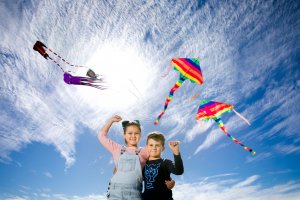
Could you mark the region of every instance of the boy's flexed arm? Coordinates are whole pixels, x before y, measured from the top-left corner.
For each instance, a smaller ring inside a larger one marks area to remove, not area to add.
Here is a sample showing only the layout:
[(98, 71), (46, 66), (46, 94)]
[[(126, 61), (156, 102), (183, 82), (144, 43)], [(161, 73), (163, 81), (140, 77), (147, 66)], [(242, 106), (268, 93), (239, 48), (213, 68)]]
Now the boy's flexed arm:
[(174, 155), (179, 155), (180, 154), (179, 147), (180, 142), (178, 141), (171, 141), (168, 143), (170, 148)]
[(170, 168), (171, 173), (178, 175), (179, 175), (183, 174), (184, 170), (183, 164), (180, 153), (179, 148), (179, 146), (180, 142), (178, 141), (170, 141), (169, 144), (169, 146), (174, 155), (174, 159), (175, 163), (176, 164), (172, 165), (171, 170)]

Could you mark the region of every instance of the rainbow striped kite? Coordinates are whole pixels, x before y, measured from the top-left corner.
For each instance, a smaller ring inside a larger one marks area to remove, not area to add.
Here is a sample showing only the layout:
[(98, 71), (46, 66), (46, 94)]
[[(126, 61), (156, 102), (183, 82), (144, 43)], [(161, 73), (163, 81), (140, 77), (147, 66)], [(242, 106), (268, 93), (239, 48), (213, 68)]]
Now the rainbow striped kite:
[(170, 92), (165, 102), (164, 109), (157, 118), (154, 124), (157, 125), (159, 120), (165, 112), (168, 106), (168, 104), (171, 100), (175, 91), (177, 90), (186, 79), (188, 79), (192, 82), (198, 83), (200, 86), (203, 82), (203, 79), (199, 61), (197, 58), (173, 58), (171, 61), (172, 65), (174, 65), (174, 69), (180, 72), (180, 76), (178, 80), (170, 91)]
[(233, 105), (228, 104), (224, 103), (211, 101), (207, 100), (202, 100), (198, 109), (197, 115), (196, 116), (196, 120), (203, 120), (208, 121), (206, 120), (212, 119), (216, 121), (218, 125), (229, 138), (230, 138), (236, 143), (242, 146), (245, 150), (249, 151), (253, 156), (256, 152), (254, 151), (250, 148), (244, 145), (239, 141), (229, 134), (220, 118), (223, 113), (233, 111), (247, 123), (250, 125), (249, 121), (236, 111), (234, 110)]

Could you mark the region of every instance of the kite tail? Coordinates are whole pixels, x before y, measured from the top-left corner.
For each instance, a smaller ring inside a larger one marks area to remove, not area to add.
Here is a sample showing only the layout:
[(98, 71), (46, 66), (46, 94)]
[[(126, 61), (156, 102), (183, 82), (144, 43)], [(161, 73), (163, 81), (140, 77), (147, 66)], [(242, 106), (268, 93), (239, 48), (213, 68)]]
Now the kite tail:
[(249, 121), (238, 112), (234, 109), (232, 109), (235, 113), (236, 114), (242, 119), (249, 125), (251, 125)]
[(178, 80), (170, 91), (169, 95), (166, 100), (165, 103), (164, 107), (164, 111), (160, 113), (160, 114), (155, 121), (154, 124), (157, 125), (160, 119), (165, 112), (168, 106), (168, 105), (172, 98), (174, 93), (181, 85), (184, 82), (185, 78), (181, 76), (180, 75), (180, 79)]
[(96, 79), (88, 77), (75, 77), (80, 79), (80, 82), (76, 84), (82, 85), (89, 86), (99, 89), (103, 90), (108, 88), (102, 84), (104, 83), (104, 82), (102, 78), (98, 79)]
[(236, 143), (242, 146), (245, 150), (249, 151), (252, 155), (255, 155), (256, 153), (255, 151), (248, 147), (243, 144), (235, 138), (229, 134), (224, 125), (222, 121), (220, 120), (222, 119), (216, 119), (216, 121), (218, 125), (229, 138), (230, 138)]

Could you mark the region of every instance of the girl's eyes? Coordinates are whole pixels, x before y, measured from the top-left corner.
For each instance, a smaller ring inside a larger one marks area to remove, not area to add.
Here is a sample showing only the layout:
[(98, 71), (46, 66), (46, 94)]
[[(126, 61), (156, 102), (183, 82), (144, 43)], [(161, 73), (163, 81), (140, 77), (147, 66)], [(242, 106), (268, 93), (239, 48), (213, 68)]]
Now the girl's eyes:
[(134, 133), (130, 132), (126, 134), (132, 135), (132, 134), (136, 135), (140, 135), (140, 133)]

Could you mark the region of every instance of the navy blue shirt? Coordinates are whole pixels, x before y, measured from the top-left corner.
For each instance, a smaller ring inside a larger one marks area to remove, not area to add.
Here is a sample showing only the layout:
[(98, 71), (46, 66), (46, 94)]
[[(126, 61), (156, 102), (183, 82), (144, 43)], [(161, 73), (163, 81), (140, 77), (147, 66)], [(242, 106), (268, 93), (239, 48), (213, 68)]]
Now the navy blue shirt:
[(172, 173), (176, 175), (180, 175), (183, 174), (184, 170), (183, 163), (180, 154), (178, 156), (174, 155), (174, 157), (175, 163), (174, 163), (170, 160), (166, 159), (150, 160), (147, 161), (145, 167), (143, 168), (144, 190), (143, 195), (142, 193), (143, 200), (151, 200), (155, 199), (157, 200), (161, 199), (166, 200), (172, 200), (172, 190), (168, 189), (165, 183), (165, 180), (171, 180), (170, 173)]

